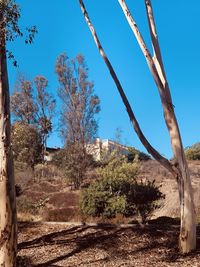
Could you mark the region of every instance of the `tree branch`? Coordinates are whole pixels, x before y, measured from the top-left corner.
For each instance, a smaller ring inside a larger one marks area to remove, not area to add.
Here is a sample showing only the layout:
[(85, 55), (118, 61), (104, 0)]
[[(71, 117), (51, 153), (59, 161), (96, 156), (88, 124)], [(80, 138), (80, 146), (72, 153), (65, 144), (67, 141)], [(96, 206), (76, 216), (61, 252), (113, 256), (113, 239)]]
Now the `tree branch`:
[(162, 58), (160, 47), (158, 39), (157, 31), (156, 30), (156, 26), (154, 18), (152, 4), (151, 5), (151, 0), (143, 0), (145, 1), (146, 11), (149, 27), (152, 44), (154, 52), (153, 60), (159, 76), (162, 82), (164, 90), (165, 90), (166, 98), (172, 102), (171, 96), (166, 76)]
[[(173, 165), (154, 148), (153, 148), (144, 135), (141, 129), (132, 109), (124, 91), (120, 82), (102, 46), (90, 19), (87, 12), (83, 2), (82, 0), (79, 0), (82, 12), (85, 18), (87, 24), (92, 34), (93, 38), (100, 53), (104, 61), (107, 66), (114, 81), (116, 85), (123, 102), (125, 106), (131, 122), (135, 131), (141, 142), (147, 150), (152, 156), (154, 158), (158, 161), (174, 175), (177, 176), (176, 169), (173, 168)], [(149, 58), (149, 55), (148, 50), (145, 49), (147, 55)]]
[[(160, 68), (157, 68), (157, 65), (154, 63), (156, 62), (150, 53), (141, 34), (135, 21), (127, 5), (126, 4), (125, 0), (118, 0), (119, 4), (120, 4), (126, 18), (129, 24), (129, 25), (133, 32), (143, 53), (155, 82), (159, 91), (160, 97), (163, 105), (165, 105), (166, 101), (166, 97), (164, 87), (165, 82), (163, 79), (163, 75), (160, 75)], [(171, 103), (170, 104), (172, 107)]]

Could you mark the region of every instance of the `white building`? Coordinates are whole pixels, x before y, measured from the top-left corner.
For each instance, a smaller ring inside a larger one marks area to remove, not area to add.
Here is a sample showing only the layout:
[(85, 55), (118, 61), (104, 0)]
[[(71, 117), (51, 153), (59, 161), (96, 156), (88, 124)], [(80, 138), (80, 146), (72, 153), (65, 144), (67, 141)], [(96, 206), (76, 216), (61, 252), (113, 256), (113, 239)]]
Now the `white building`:
[(90, 144), (87, 145), (87, 150), (88, 154), (94, 155), (93, 156), (96, 161), (102, 160), (101, 159), (101, 157), (103, 153), (111, 153), (111, 152), (116, 150), (120, 152), (123, 155), (128, 155), (129, 153), (129, 148), (126, 146), (120, 144), (114, 141), (107, 139), (102, 139), (98, 138), (96, 139), (95, 139), (94, 143)]

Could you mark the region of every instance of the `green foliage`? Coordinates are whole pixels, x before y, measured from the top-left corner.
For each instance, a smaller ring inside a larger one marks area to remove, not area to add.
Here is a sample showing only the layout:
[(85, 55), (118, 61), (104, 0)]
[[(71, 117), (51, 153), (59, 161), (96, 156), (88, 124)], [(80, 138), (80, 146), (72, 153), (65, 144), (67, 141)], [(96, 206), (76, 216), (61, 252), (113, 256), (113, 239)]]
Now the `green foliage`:
[[(0, 25), (0, 46), (4, 46), (5, 45), (5, 41), (8, 41), (13, 42), (16, 38), (20, 37), (24, 37), (25, 44), (29, 44), (33, 43), (34, 38), (36, 33), (37, 33), (37, 29), (36, 26), (29, 27), (24, 30), (21, 29), (19, 25), (19, 21), (21, 16), (21, 12), (20, 8), (18, 4), (16, 4), (15, 0), (8, 0), (6, 1), (1, 1), (0, 4), (0, 12), (1, 16)], [(12, 52), (13, 51), (6, 50), (9, 60), (10, 58), (13, 62), (13, 66), (17, 66), (17, 62)]]
[(18, 77), (17, 82), (15, 87), (15, 91), (11, 97), (11, 111), (14, 118), (18, 121), (32, 125), (36, 127), (41, 136), (43, 148), (42, 153), (42, 157), (44, 160), (44, 155), (46, 144), (47, 139), (49, 135), (52, 131), (52, 121), (54, 114), (56, 102), (53, 96), (48, 91), (48, 83), (47, 79), (43, 76), (35, 76), (34, 83), (30, 80), (25, 79), (22, 75)]
[(136, 215), (140, 215), (142, 219), (142, 222), (145, 222), (152, 212), (159, 207), (157, 200), (164, 198), (164, 195), (160, 191), (158, 186), (156, 186), (155, 181), (138, 182), (136, 179), (138, 168), (136, 164), (126, 162), (125, 158), (121, 157), (117, 158), (113, 158), (105, 167), (100, 168), (99, 172), (101, 179), (91, 184), (87, 189), (83, 190), (80, 200), (80, 208), (82, 213), (87, 215), (96, 217), (103, 216), (109, 218), (116, 217), (117, 213), (127, 217)]
[(41, 152), (42, 150), (41, 137), (40, 135), (34, 127), (25, 123), (20, 122), (16, 122), (12, 127), (11, 136), (12, 144), (14, 159), (18, 161), (23, 162), (32, 167), (41, 161)]
[(140, 181), (141, 182), (135, 181), (130, 187), (130, 189), (127, 195), (126, 195), (129, 206), (127, 210), (127, 215), (130, 216), (135, 210), (136, 214), (140, 215), (143, 223), (146, 222), (147, 218), (151, 215), (154, 210), (160, 207), (160, 206), (157, 201), (164, 198), (164, 196), (161, 192), (159, 188), (160, 187), (155, 184), (155, 180), (151, 181), (144, 181), (146, 182)]
[(145, 160), (143, 161), (147, 160), (150, 160), (151, 158), (149, 155), (134, 148), (135, 147), (130, 147), (129, 150), (128, 159), (129, 161), (138, 160)]
[(119, 154), (118, 151), (113, 151), (108, 157), (103, 167), (99, 168), (98, 172), (100, 176), (106, 179), (110, 179), (114, 180), (121, 179), (133, 179), (136, 175), (138, 170), (138, 166), (137, 163), (131, 163), (127, 162), (126, 157)]
[(200, 143), (198, 143), (186, 149), (185, 150), (185, 154), (187, 159), (190, 160), (200, 160)]

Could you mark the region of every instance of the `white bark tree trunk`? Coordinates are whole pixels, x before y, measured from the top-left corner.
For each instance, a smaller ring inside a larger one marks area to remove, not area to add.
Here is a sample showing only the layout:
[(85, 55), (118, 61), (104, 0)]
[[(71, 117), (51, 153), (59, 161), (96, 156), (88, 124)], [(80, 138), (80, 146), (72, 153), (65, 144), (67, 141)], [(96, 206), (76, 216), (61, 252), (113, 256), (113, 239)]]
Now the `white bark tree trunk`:
[(179, 241), (180, 249), (183, 253), (188, 253), (196, 248), (196, 223), (195, 212), (191, 182), (189, 171), (185, 156), (180, 133), (177, 121), (175, 114), (169, 87), (165, 72), (158, 40), (151, 1), (152, 0), (144, 0), (145, 2), (146, 9), (149, 26), (150, 34), (152, 42), (154, 53), (153, 57), (151, 56), (149, 51), (147, 48), (135, 22), (124, 0), (118, 0), (130, 26), (134, 33), (144, 55), (153, 77), (158, 88), (163, 108), (165, 121), (171, 138), (172, 149), (174, 153), (175, 163), (177, 169), (178, 175), (178, 182), (180, 198), (181, 212), (181, 222), (180, 237)]
[(118, 0), (141, 48), (159, 91), (163, 107), (165, 120), (170, 136), (175, 159), (174, 164), (171, 164), (168, 160), (163, 157), (153, 148), (145, 137), (141, 130), (126, 96), (114, 70), (103, 49), (88, 15), (82, 0), (79, 0), (82, 11), (86, 21), (101, 55), (103, 58), (117, 87), (126, 108), (131, 121), (136, 132), (139, 138), (149, 153), (175, 176), (178, 182), (181, 207), (181, 227), (179, 243), (180, 249), (183, 253), (188, 253), (196, 248), (196, 227), (195, 214), (192, 189), (188, 167), (185, 157), (182, 143), (178, 125), (176, 118), (169, 88), (164, 70), (163, 64), (154, 21), (151, 2), (147, 0), (145, 1), (150, 30), (154, 51), (154, 57), (152, 57), (143, 39), (141, 34), (126, 5), (124, 0)]
[(13, 162), (10, 141), (10, 121), (9, 98), (9, 90), (7, 68), (6, 59), (5, 42), (1, 40), (0, 45), (0, 266), (5, 267), (12, 267), (16, 266), (16, 212), (15, 189), (15, 185), (13, 171)]

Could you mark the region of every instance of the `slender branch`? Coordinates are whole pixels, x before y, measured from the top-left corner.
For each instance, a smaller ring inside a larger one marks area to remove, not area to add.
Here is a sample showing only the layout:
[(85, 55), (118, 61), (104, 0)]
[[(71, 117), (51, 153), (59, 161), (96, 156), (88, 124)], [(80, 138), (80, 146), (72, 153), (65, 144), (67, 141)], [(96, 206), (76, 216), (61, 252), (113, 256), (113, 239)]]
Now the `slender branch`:
[[(156, 59), (154, 60), (150, 57), (150, 53), (146, 54), (145, 51), (149, 51), (148, 50), (138, 29), (136, 23), (133, 18), (124, 0), (118, 0), (120, 4), (128, 22), (131, 28), (132, 29), (137, 40), (147, 61), (149, 67), (158, 89), (160, 96), (163, 108), (165, 121), (167, 127), (171, 138), (173, 151), (174, 151), (175, 157), (177, 156), (176, 149), (175, 150), (177, 139), (179, 143), (180, 141), (181, 151), (183, 148), (181, 138), (178, 125), (174, 111), (174, 106), (173, 106), (170, 92), (168, 84), (164, 72), (164, 66), (162, 71), (161, 67), (162, 63), (160, 64), (158, 61), (162, 62), (161, 55), (160, 49), (157, 36), (155, 24), (153, 17), (153, 13), (151, 3), (149, 0), (145, 0), (145, 4), (147, 5), (147, 15), (149, 20), (149, 24), (151, 36), (154, 48), (155, 56)], [(175, 134), (171, 127), (175, 125), (176, 129)], [(159, 68), (155, 63), (155, 62), (159, 63)]]
[(145, 1), (146, 11), (149, 27), (152, 44), (154, 50), (154, 54), (153, 59), (159, 76), (166, 91), (167, 97), (168, 99), (169, 97), (172, 102), (168, 84), (164, 67), (162, 57), (156, 29), (156, 26), (154, 18), (152, 4), (151, 5), (151, 0), (143, 0)]
[(166, 101), (166, 97), (164, 88), (164, 84), (163, 75), (160, 75), (160, 70), (155, 64), (154, 58), (151, 55), (140, 32), (136, 23), (127, 5), (126, 4), (125, 0), (118, 0), (119, 4), (120, 4), (126, 18), (133, 32), (145, 58), (149, 67), (151, 73), (158, 88), (161, 100), (163, 105), (165, 105)]
[(174, 175), (176, 176), (177, 174), (171, 163), (164, 157), (154, 148), (153, 148), (144, 135), (141, 129), (132, 109), (124, 91), (120, 82), (102, 46), (90, 19), (87, 12), (83, 2), (82, 0), (79, 0), (82, 12), (85, 18), (87, 24), (91, 32), (97, 47), (103, 59), (107, 66), (114, 81), (116, 85), (123, 102), (125, 106), (131, 122), (133, 126), (135, 131), (139, 138), (141, 142), (150, 154)]

